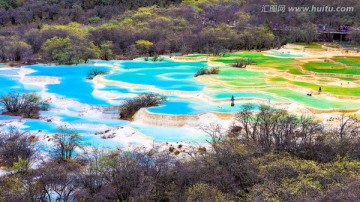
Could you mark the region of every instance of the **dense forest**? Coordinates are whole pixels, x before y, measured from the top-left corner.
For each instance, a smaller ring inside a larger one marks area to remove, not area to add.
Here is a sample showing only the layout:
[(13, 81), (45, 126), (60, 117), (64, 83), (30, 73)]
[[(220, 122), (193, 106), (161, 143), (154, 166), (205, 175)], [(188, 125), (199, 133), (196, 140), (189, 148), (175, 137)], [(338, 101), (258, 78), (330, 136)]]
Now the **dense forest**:
[[(269, 106), (261, 106), (258, 112), (253, 111), (255, 105), (247, 104), (236, 116), (236, 122), (229, 128), (222, 128), (215, 124), (204, 125), (203, 130), (209, 134), (209, 146), (187, 147), (181, 144), (168, 144), (166, 148), (158, 147), (148, 150), (141, 148), (129, 150), (106, 150), (92, 149), (81, 144), (81, 137), (69, 128), (60, 128), (54, 138), (54, 143), (47, 158), (34, 148), (39, 144), (35, 135), (13, 129), (8, 132), (0, 132), (0, 154), (1, 164), (11, 172), (0, 178), (0, 201), (173, 201), (216, 201), (221, 202), (232, 201), (357, 201), (360, 196), (360, 163), (359, 120), (350, 116), (342, 116), (339, 121), (339, 125), (325, 128), (323, 124), (312, 117), (293, 115), (284, 110), (270, 108)], [(78, 149), (83, 149), (87, 152), (77, 153)]]
[[(255, 0), (200, 0), (196, 1), (166, 0), (141, 1), (99, 0), (0, 0), (0, 60), (4, 62), (14, 61), (19, 62), (51, 62), (65, 64), (83, 63), (89, 58), (114, 59), (131, 59), (138, 56), (177, 53), (186, 53), (199, 52), (217, 55), (228, 51), (248, 49), (266, 49), (280, 46), (288, 42), (295, 42), (304, 41), (309, 43), (316, 39), (317, 25), (322, 24), (334, 28), (345, 25), (353, 27), (349, 39), (356, 43), (360, 41), (360, 31), (356, 29), (360, 20), (360, 14), (356, 10), (360, 9), (360, 3), (356, 0), (339, 1), (341, 0), (326, 1), (327, 6), (354, 6), (354, 12), (344, 13), (299, 13), (295, 12), (277, 13), (261, 12), (262, 6), (272, 4), (295, 6), (323, 5), (323, 1), (319, 0), (299, 1), (295, 0), (285, 1)], [(273, 32), (270, 23), (277, 26), (294, 27), (292, 31), (280, 35)]]

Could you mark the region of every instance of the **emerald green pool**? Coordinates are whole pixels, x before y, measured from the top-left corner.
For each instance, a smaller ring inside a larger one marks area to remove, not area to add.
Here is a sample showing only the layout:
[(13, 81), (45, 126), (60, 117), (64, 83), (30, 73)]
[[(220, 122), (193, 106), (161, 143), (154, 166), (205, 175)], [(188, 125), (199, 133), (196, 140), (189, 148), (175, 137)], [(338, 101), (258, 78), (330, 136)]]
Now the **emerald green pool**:
[(347, 101), (345, 102), (342, 100), (337, 99), (333, 98), (332, 99), (319, 96), (316, 95), (312, 96), (307, 96), (306, 94), (300, 93), (299, 92), (287, 89), (268, 89), (264, 92), (272, 93), (275, 95), (283, 97), (291, 100), (292, 101), (311, 107), (321, 109), (356, 109), (360, 108), (360, 104), (359, 102), (351, 101)]
[(347, 68), (338, 64), (327, 62), (310, 62), (302, 66), (306, 70), (315, 72), (320, 73), (330, 73), (343, 74), (356, 75), (360, 75), (360, 68)]

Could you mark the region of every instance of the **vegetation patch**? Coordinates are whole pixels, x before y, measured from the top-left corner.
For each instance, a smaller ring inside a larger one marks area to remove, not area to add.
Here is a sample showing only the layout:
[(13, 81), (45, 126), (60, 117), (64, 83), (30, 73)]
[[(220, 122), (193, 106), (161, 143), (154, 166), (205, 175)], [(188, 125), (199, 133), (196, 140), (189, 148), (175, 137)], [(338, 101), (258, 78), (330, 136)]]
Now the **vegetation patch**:
[(112, 149), (87, 148), (87, 152), (76, 154), (81, 148), (80, 138), (72, 129), (61, 127), (57, 132), (51, 151), (53, 155), (45, 156), (36, 154), (35, 149), (37, 145), (36, 141), (30, 141), (30, 136), (14, 129), (9, 132), (0, 131), (0, 155), (1, 163), (11, 174), (0, 176), (0, 201), (13, 201), (14, 197), (20, 201), (51, 201), (51, 197), (55, 197), (60, 201), (103, 201), (104, 197), (108, 201), (152, 201), (156, 198), (172, 201), (255, 201), (260, 197), (266, 201), (334, 201), (345, 201), (357, 201), (360, 196), (360, 182), (358, 178), (360, 171), (358, 133), (359, 135), (359, 121), (356, 117), (341, 115), (339, 125), (334, 125), (335, 128), (325, 128), (322, 123), (311, 117), (292, 114), (283, 109), (278, 109), (263, 105), (244, 104), (242, 108), (235, 116), (234, 125), (223, 129), (220, 125), (212, 124), (202, 127), (203, 131), (208, 134), (208, 145), (196, 146), (185, 148), (181, 145), (170, 145), (166, 150), (155, 148), (149, 151), (143, 147), (131, 149)]
[(101, 21), (102, 19), (100, 17), (96, 16), (94, 17), (88, 18), (88, 23), (92, 24), (93, 23), (97, 23)]
[(101, 70), (97, 69), (94, 69), (90, 70), (87, 74), (87, 75), (86, 79), (91, 80), (97, 76), (98, 75), (104, 75), (109, 73), (106, 71)]
[(195, 77), (197, 77), (203, 75), (218, 74), (219, 74), (220, 70), (218, 67), (211, 67), (209, 68), (202, 68), (197, 71), (194, 76)]
[(33, 93), (26, 93), (22, 94), (14, 92), (9, 93), (1, 96), (0, 99), (0, 103), (4, 106), (6, 111), (2, 114), (5, 114), (15, 116), (21, 116), (25, 118), (29, 118), (38, 119), (39, 117), (39, 112), (42, 111), (48, 110), (49, 106), (49, 102), (41, 100), (39, 96), (37, 94)]
[(132, 119), (136, 112), (142, 108), (146, 108), (150, 107), (159, 106), (163, 104), (167, 99), (166, 97), (162, 96), (152, 93), (149, 93), (145, 94), (141, 94), (134, 98), (126, 100), (119, 108), (119, 111), (120, 119), (127, 120), (132, 120)]
[(232, 64), (233, 67), (240, 68), (246, 68), (247, 64), (248, 65), (256, 64), (256, 62), (250, 59), (245, 60), (243, 59), (239, 59), (234, 61), (236, 62)]
[(164, 58), (157, 56), (159, 55), (155, 55), (152, 57), (144, 57), (144, 61), (145, 61), (160, 62), (164, 60)]

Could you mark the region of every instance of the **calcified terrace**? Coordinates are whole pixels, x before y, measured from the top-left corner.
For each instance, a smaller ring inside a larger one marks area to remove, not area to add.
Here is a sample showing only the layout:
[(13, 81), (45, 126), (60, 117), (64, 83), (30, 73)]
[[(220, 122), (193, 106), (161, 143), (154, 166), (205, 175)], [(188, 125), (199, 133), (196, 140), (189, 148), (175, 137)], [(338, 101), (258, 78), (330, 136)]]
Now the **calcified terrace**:
[[(229, 125), (234, 115), (244, 103), (265, 104), (286, 109), (294, 113), (314, 115), (321, 117), (341, 113), (360, 113), (360, 58), (358, 54), (322, 45), (314, 45), (307, 47), (300, 45), (288, 45), (281, 49), (264, 52), (244, 52), (228, 53), (222, 56), (215, 57), (204, 54), (195, 54), (171, 57), (163, 55), (164, 60), (156, 62), (146, 61), (142, 58), (131, 61), (109, 61), (93, 60), (87, 64), (72, 66), (31, 65), (16, 69), (4, 67), (0, 68), (1, 86), (1, 93), (16, 89), (20, 91), (33, 91), (38, 93), (45, 99), (51, 99), (52, 106), (49, 112), (42, 112), (40, 120), (23, 120), (12, 117), (1, 116), (4, 128), (10, 125), (14, 125), (34, 131), (54, 133), (59, 125), (66, 124), (83, 134), (85, 142), (110, 147), (132, 144), (148, 144), (152, 141), (165, 142), (204, 142), (206, 136), (198, 127), (205, 123), (215, 122)], [(140, 110), (135, 116), (133, 122), (117, 120), (116, 106), (120, 105), (122, 101), (147, 92), (152, 92), (167, 96), (169, 100), (162, 106)], [(199, 69), (208, 67), (220, 67), (220, 74), (214, 75), (193, 76)], [(114, 141), (94, 135), (112, 128), (125, 137), (116, 137)], [(94, 68), (110, 72), (106, 75), (97, 76), (91, 81), (85, 79), (88, 71)], [(244, 68), (236, 68), (231, 66), (238, 59), (252, 60), (256, 63)], [(230, 99), (233, 95), (235, 99), (235, 107), (230, 107)], [(134, 134), (139, 136), (130, 138)]]

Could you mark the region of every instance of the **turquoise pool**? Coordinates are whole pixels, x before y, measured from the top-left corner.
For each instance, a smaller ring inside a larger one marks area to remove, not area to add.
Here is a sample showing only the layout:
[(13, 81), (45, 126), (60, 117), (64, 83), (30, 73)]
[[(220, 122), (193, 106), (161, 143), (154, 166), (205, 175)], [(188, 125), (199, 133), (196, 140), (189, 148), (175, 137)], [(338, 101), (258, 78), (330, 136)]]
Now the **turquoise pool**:
[(192, 100), (186, 99), (188, 100), (176, 98), (171, 98), (166, 102), (162, 106), (149, 108), (148, 111), (154, 113), (162, 114), (183, 115), (194, 115), (207, 112), (214, 112), (231, 113), (235, 113), (241, 110), (242, 104), (237, 104), (233, 107), (231, 107), (230, 102), (226, 103), (213, 103), (209, 102), (205, 104), (205, 102), (204, 101), (192, 99)]
[(48, 92), (57, 94), (63, 97), (69, 98), (86, 104), (102, 106), (110, 106), (109, 102), (105, 99), (97, 97), (91, 94), (94, 89), (94, 84), (90, 81), (86, 80), (86, 76), (88, 72), (92, 69), (98, 69), (106, 71), (110, 71), (110, 67), (106, 66), (95, 66), (92, 64), (81, 64), (83, 65), (69, 66), (57, 66), (37, 65), (25, 66), (36, 71), (28, 76), (48, 76), (57, 77), (61, 79), (60, 84), (51, 84), (47, 85)]
[[(211, 88), (195, 80), (194, 75), (200, 68), (207, 67), (206, 62), (177, 62), (166, 60), (159, 62), (147, 62), (140, 59), (132, 61), (111, 61), (91, 60), (89, 64), (85, 64), (70, 66), (63, 65), (59, 66), (44, 65), (40, 64), (25, 66), (36, 71), (28, 76), (49, 76), (60, 78), (60, 84), (50, 84), (46, 86), (48, 92), (92, 106), (118, 106), (123, 101), (142, 93), (152, 92), (155, 87), (160, 92), (169, 92), (173, 94), (162, 94), (169, 98), (162, 106), (147, 108), (150, 113), (178, 115), (194, 115), (207, 112), (235, 113), (242, 109), (242, 102), (235, 102), (235, 107), (230, 106), (231, 95), (237, 98), (256, 98), (278, 102), (289, 102), (289, 100), (310, 106), (320, 108), (342, 107), (351, 109), (359, 102), (340, 103), (341, 100), (329, 100), (323, 101), (321, 97), (309, 97), (288, 89), (262, 88), (253, 92), (248, 89), (230, 90), (222, 86), (218, 88)], [(101, 137), (92, 134), (105, 130), (103, 128), (127, 126), (133, 127), (147, 136), (152, 137), (158, 142), (182, 142), (199, 143), (206, 142), (208, 136), (196, 128), (183, 128), (150, 126), (142, 123), (100, 118), (86, 113), (87, 108), (83, 109), (83, 105), (65, 106), (56, 108), (54, 104), (49, 112), (42, 112), (43, 116), (55, 117), (63, 124), (68, 124), (75, 127), (75, 130), (83, 136), (84, 144), (88, 144), (109, 147), (115, 147), (122, 146), (121, 142), (101, 139)], [(15, 90), (21, 92), (32, 91), (39, 92), (44, 89), (33, 85), (23, 84), (20, 81), (19, 69), (0, 68), (0, 94)], [(114, 69), (113, 73), (103, 77), (108, 80), (131, 84), (131, 89), (128, 85), (106, 84), (99, 83), (95, 86), (94, 82), (85, 79), (89, 69), (100, 69), (106, 71), (111, 71), (114, 64), (118, 64), (118, 69)], [(39, 120), (30, 120), (26, 119), (22, 125), (30, 131), (42, 131), (56, 134), (58, 123)], [(239, 79), (230, 84), (238, 86), (247, 85), (251, 82), (258, 86), (265, 78), (264, 73), (253, 71), (242, 71), (238, 73)], [(0, 115), (0, 122), (6, 122), (19, 118)], [(235, 73), (230, 69), (224, 69), (219, 76), (224, 76)], [(220, 102), (207, 101), (201, 93)], [(291, 57), (298, 56), (293, 54), (288, 55), (284, 53), (276, 56)], [(101, 93), (111, 96), (103, 97)], [(229, 100), (223, 102), (218, 100)], [(174, 95), (174, 91), (179, 92)], [(213, 85), (222, 85), (214, 83)]]
[(307, 56), (304, 54), (297, 54), (291, 53), (275, 52), (271, 52), (265, 55), (270, 56), (282, 58), (301, 58)]
[(205, 85), (196, 81), (193, 76), (200, 68), (207, 66), (205, 62), (176, 62), (170, 61), (154, 62), (132, 61), (122, 61), (118, 63), (120, 66), (120, 70), (116, 71), (112, 74), (105, 76), (105, 78), (109, 80), (120, 81), (132, 84), (136, 84), (153, 86), (159, 89), (164, 90), (194, 91), (201, 91)]

